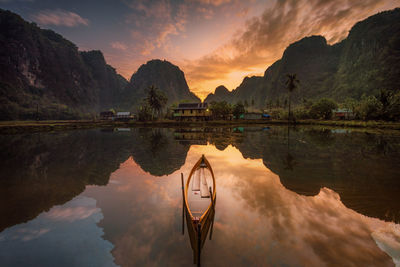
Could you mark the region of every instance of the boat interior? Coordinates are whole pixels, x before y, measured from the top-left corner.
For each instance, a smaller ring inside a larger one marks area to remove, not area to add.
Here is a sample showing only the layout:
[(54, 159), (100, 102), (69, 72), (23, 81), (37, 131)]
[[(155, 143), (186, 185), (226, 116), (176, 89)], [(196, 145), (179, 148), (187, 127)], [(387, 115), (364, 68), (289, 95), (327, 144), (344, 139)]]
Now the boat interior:
[(209, 169), (204, 165), (206, 164), (201, 164), (197, 170), (193, 174), (190, 182), (190, 186), (188, 189), (187, 196), (188, 204), (190, 208), (192, 215), (197, 219), (199, 219), (209, 206), (211, 202), (211, 197), (209, 189), (211, 187), (212, 190), (214, 190), (213, 185), (212, 175)]

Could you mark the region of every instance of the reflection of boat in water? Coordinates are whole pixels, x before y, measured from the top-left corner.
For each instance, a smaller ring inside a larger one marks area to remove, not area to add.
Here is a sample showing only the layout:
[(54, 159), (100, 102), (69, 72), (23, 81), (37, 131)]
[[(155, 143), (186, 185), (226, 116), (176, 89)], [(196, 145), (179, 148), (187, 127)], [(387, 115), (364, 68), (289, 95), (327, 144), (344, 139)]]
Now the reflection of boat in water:
[(216, 187), (214, 174), (210, 164), (204, 155), (197, 161), (197, 162), (192, 169), (187, 180), (184, 189), (183, 173), (182, 175), (183, 209), (183, 214), (186, 218), (187, 227), (193, 252), (194, 263), (200, 266), (200, 257), (202, 248), (204, 245), (208, 233), (211, 227), (210, 236), (211, 240), (215, 211), (216, 193), (215, 189)]

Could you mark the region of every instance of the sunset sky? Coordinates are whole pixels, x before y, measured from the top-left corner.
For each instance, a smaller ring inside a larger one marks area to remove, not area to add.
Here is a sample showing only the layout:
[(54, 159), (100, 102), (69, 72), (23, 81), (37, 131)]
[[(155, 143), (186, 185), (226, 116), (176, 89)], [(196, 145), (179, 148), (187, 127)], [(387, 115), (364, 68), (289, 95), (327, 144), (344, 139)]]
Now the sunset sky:
[(237, 87), (245, 76), (262, 75), (267, 67), (282, 56), (282, 52), (290, 43), (310, 35), (323, 35), (332, 44), (346, 37), (349, 30), (354, 23), (378, 12), (400, 6), (400, 0), (250, 0), (246, 1), (234, 0), (163, 0), (159, 1), (131, 0), (90, 0), (86, 1), (66, 0), (61, 1), (45, 0), (0, 0), (0, 7), (17, 13), (27, 20), (36, 22), (40, 27), (52, 29), (78, 45), (80, 50), (101, 50), (109, 64), (116, 68), (117, 72), (129, 80), (139, 66), (149, 60), (157, 58), (167, 60), (178, 66), (184, 71), (190, 89), (202, 98), (222, 84), (231, 90)]

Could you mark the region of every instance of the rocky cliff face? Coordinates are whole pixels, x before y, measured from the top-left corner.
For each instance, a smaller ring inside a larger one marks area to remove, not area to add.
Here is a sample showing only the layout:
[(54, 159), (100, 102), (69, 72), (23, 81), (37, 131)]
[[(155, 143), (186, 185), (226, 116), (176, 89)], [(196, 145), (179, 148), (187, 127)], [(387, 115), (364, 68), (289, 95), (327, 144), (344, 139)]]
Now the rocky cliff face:
[(262, 106), (263, 102), (263, 99), (265, 99), (265, 90), (264, 77), (253, 76), (251, 77), (245, 77), (240, 85), (236, 89), (232, 91), (233, 95), (233, 103), (241, 102), (249, 105), (256, 106)]
[(377, 94), (380, 89), (396, 90), (400, 90), (400, 8), (380, 13), (370, 17), (363, 21), (357, 23), (350, 31), (348, 37), (344, 42), (340, 57), (337, 74), (336, 72), (333, 89), (333, 95), (339, 97), (342, 95), (349, 95), (355, 97), (359, 97), (363, 94)]
[(95, 88), (98, 88), (99, 92), (99, 104), (102, 109), (107, 109), (114, 108), (117, 103), (119, 102), (119, 98), (127, 84), (126, 79), (120, 75), (116, 73), (115, 69), (111, 66), (107, 64), (101, 51), (96, 51), (80, 52), (81, 55), (85, 63), (88, 67), (91, 73), (95, 83)]
[(140, 66), (136, 73), (133, 74), (130, 81), (123, 94), (122, 106), (129, 107), (136, 107), (146, 95), (146, 91), (150, 86), (154, 86), (161, 90), (168, 98), (168, 105), (181, 100), (187, 100), (193, 102), (200, 102), (200, 99), (191, 92), (190, 91), (183, 72), (176, 66), (167, 61), (155, 59), (147, 62), (147, 63)]
[(266, 102), (286, 98), (287, 91), (285, 86), (286, 74), (295, 72), (301, 83), (293, 96), (294, 102), (300, 102), (303, 98), (314, 99), (325, 97), (331, 97), (340, 101), (347, 97), (360, 98), (362, 94), (375, 94), (382, 88), (395, 91), (400, 89), (400, 9), (378, 13), (355, 25), (351, 30), (347, 38), (341, 42), (334, 45), (328, 45), (324, 37), (320, 36), (313, 36), (304, 38), (290, 45), (284, 52), (282, 58), (267, 68), (263, 77), (246, 77), (240, 86), (233, 90), (229, 95), (223, 98), (233, 103), (246, 101), (250, 103), (253, 99), (257, 107), (264, 107)]
[(127, 82), (105, 63), (103, 55), (99, 51), (80, 53), (75, 45), (58, 34), (50, 30), (44, 30), (37, 27), (35, 23), (28, 23), (19, 16), (11, 12), (0, 9), (0, 69), (0, 120), (15, 119), (34, 119), (38, 112), (41, 119), (62, 118), (72, 118), (84, 116), (88, 113), (98, 112), (103, 106), (109, 107), (109, 103), (115, 101), (109, 97), (122, 90)]

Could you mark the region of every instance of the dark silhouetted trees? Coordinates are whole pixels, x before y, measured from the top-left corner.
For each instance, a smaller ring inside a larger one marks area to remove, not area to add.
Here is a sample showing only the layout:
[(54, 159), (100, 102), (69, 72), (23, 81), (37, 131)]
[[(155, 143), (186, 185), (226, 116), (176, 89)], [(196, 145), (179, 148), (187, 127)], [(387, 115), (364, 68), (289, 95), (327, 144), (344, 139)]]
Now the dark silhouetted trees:
[(145, 100), (152, 111), (152, 121), (154, 118), (154, 114), (157, 113), (158, 117), (161, 115), (161, 112), (168, 100), (164, 93), (154, 86), (153, 85), (148, 88), (147, 95), (145, 99)]
[(287, 74), (286, 87), (289, 93), (288, 100), (288, 105), (289, 103), (288, 110), (288, 121), (292, 120), (293, 119), (291, 111), (291, 96), (292, 92), (296, 89), (299, 83), (299, 81), (296, 74)]

